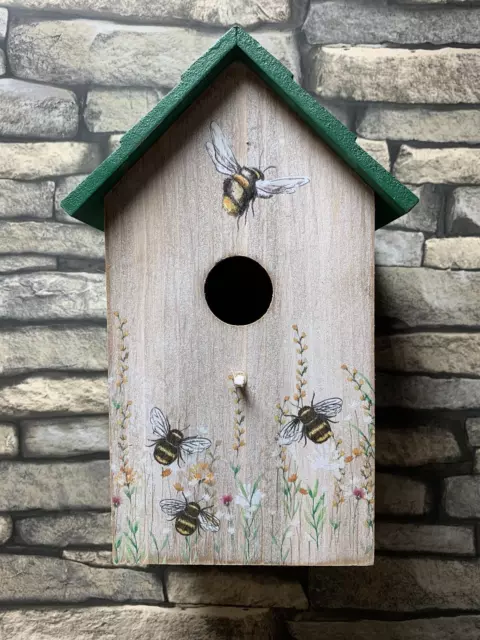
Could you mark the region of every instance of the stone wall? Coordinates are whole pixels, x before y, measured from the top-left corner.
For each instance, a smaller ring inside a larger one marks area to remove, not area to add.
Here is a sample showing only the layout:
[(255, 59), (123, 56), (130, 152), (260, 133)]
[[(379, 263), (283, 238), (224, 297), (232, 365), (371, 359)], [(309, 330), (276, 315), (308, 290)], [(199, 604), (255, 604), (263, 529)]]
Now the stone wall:
[[(477, 537), (480, 518), (480, 138), (480, 4), (461, 0), (327, 0), (310, 4), (305, 0), (156, 0), (0, 0), (0, 385), (0, 637), (5, 640), (76, 639), (281, 638), (340, 640), (472, 639), (480, 636), (480, 566)], [(103, 235), (64, 216), (58, 202), (117, 145), (120, 135), (173, 86), (184, 69), (234, 22), (246, 27), (294, 72), (301, 83), (361, 138), (361, 145), (421, 196), (416, 210), (377, 233), (378, 431), (377, 561), (373, 568), (271, 569), (204, 569), (158, 568), (139, 570), (112, 567), (110, 556)]]

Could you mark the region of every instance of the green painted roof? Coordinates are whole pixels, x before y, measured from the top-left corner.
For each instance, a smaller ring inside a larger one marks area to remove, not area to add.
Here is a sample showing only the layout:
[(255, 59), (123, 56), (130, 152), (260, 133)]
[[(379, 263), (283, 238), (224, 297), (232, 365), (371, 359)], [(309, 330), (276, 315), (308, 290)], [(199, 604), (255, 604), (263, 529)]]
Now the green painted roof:
[(119, 148), (108, 157), (73, 191), (60, 203), (68, 214), (100, 230), (104, 230), (104, 197), (122, 177), (148, 149), (212, 82), (233, 61), (241, 61), (258, 74), (313, 130), (336, 153), (372, 188), (376, 195), (376, 228), (383, 226), (408, 212), (418, 202), (418, 198), (399, 182), (367, 153), (357, 145), (355, 134), (351, 132), (293, 80), (291, 72), (240, 27), (234, 26), (222, 37), (182, 75), (180, 83), (170, 92), (142, 119), (123, 136)]

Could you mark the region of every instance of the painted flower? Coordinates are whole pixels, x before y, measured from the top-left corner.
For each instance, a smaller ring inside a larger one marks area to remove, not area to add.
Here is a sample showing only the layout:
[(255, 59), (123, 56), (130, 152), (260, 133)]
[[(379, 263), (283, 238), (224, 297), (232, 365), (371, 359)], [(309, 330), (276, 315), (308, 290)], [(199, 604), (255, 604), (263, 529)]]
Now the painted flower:
[(354, 459), (352, 455), (345, 457), (345, 462), (347, 463), (351, 463), (353, 460)]
[(121, 471), (124, 475), (125, 479), (125, 484), (128, 485), (135, 483), (136, 475), (133, 469), (129, 466), (124, 466), (126, 467), (121, 467)]
[(295, 483), (297, 481), (298, 477), (296, 473), (292, 473), (288, 478), (288, 482), (293, 483)]
[(353, 496), (358, 500), (365, 499), (366, 497), (366, 493), (364, 489), (360, 487), (354, 487), (353, 492)]
[(221, 497), (221, 502), (222, 502), (224, 506), (228, 507), (231, 503), (233, 500), (233, 496), (230, 494), (226, 494)]
[(208, 502), (210, 500), (210, 496), (209, 494), (205, 492), (205, 494), (204, 492), (200, 498), (200, 501), (203, 501)]
[(258, 489), (252, 490), (252, 486), (249, 484), (245, 484), (244, 487), (245, 494), (250, 498), (246, 498), (243, 492), (237, 495), (235, 499), (235, 503), (240, 506), (243, 510), (246, 519), (252, 519), (256, 511), (259, 507), (264, 494)]
[(178, 492), (182, 492), (184, 491), (184, 487), (183, 486), (180, 482), (177, 482), (173, 484), (174, 489)]
[[(251, 496), (250, 499), (250, 506), (259, 506), (264, 494), (257, 488), (252, 494), (252, 489), (250, 484), (245, 484), (244, 487), (246, 494)], [(242, 495), (236, 497), (236, 503), (239, 504), (238, 500), (244, 496)]]
[(112, 504), (114, 508), (118, 508), (119, 507), (121, 503), (121, 499), (120, 496), (113, 496), (112, 499)]
[(161, 473), (163, 479), (171, 475), (172, 471), (170, 469), (166, 468), (167, 469), (163, 469)]
[(304, 488), (300, 488), (299, 491), (300, 494), (302, 495), (306, 495), (308, 494), (308, 490)]
[(361, 455), (362, 454), (362, 450), (359, 448), (354, 448), (352, 452), (355, 457), (357, 457)]
[(210, 486), (215, 484), (215, 478), (213, 473), (212, 472), (208, 472), (204, 480), (205, 483)]
[(309, 455), (308, 459), (310, 463), (315, 470), (323, 470), (332, 472), (335, 479), (340, 480), (345, 466), (345, 460), (341, 454), (340, 456), (335, 447), (328, 448), (324, 446), (325, 447), (318, 447), (314, 454)]

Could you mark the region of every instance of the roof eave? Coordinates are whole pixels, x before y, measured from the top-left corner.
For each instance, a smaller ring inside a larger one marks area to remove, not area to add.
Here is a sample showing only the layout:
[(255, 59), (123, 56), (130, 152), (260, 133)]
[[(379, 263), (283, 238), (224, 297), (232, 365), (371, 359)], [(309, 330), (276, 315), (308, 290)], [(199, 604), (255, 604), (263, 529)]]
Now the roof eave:
[(183, 74), (178, 85), (171, 91), (143, 118), (122, 137), (120, 147), (103, 161), (83, 182), (62, 201), (61, 205), (68, 214), (100, 230), (104, 229), (103, 201), (105, 196), (128, 170), (230, 63), (236, 60), (241, 60), (256, 72), (325, 142), (339, 156), (376, 192), (376, 229), (405, 214), (418, 202), (418, 198), (399, 182), (356, 143), (356, 136), (295, 82), (291, 72), (240, 27), (233, 27), (221, 38)]

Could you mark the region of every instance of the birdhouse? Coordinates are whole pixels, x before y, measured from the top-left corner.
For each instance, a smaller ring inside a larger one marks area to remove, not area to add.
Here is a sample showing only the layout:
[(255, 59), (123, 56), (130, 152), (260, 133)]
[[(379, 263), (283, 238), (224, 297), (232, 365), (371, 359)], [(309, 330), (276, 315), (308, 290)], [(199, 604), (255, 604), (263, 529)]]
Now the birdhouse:
[(119, 564), (216, 564), (371, 565), (374, 552), (374, 229), (408, 212), (418, 199), (356, 144), (356, 137), (295, 82), (290, 72), (243, 30), (235, 26), (185, 72), (178, 86), (122, 138), (119, 148), (62, 202), (65, 212), (105, 232), (107, 281), (112, 504), (114, 561)]

